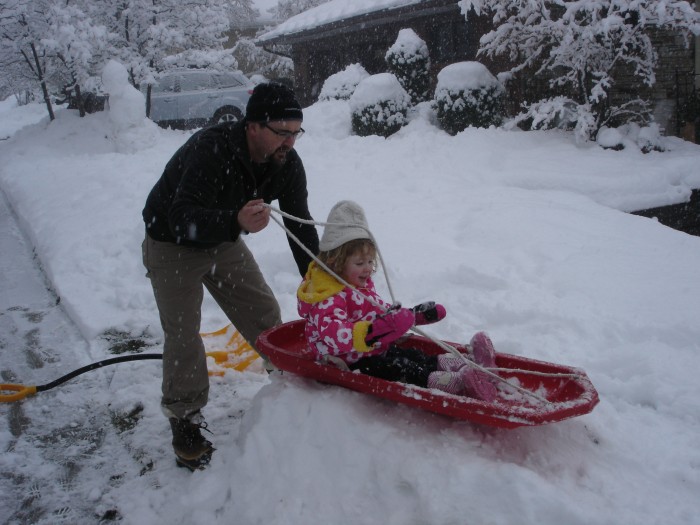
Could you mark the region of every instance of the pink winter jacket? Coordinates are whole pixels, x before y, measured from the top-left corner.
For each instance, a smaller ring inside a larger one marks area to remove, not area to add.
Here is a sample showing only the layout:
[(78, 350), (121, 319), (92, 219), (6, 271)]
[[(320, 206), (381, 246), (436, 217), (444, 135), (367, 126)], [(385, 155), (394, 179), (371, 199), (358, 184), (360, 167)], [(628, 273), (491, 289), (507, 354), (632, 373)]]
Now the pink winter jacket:
[[(339, 357), (347, 363), (353, 363), (365, 356), (380, 354), (386, 349), (371, 349), (365, 342), (369, 326), (373, 320), (390, 306), (377, 294), (373, 282), (369, 278), (367, 288), (358, 289), (345, 286), (313, 262), (297, 291), (299, 315), (306, 320), (305, 329), (305, 336), (310, 348), (319, 359), (327, 355)], [(371, 297), (386, 308), (380, 308), (364, 297)]]

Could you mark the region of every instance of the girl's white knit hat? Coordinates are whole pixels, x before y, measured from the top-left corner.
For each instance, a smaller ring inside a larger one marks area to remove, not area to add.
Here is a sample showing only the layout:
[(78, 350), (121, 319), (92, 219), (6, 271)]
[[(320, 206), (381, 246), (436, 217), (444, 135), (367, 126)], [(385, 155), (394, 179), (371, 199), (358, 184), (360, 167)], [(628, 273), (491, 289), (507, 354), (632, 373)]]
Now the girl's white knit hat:
[(359, 239), (370, 239), (369, 226), (364, 211), (360, 205), (352, 201), (345, 200), (336, 203), (330, 211), (326, 222), (331, 224), (326, 225), (321, 239), (319, 245), (320, 251), (329, 251), (339, 247), (349, 241)]

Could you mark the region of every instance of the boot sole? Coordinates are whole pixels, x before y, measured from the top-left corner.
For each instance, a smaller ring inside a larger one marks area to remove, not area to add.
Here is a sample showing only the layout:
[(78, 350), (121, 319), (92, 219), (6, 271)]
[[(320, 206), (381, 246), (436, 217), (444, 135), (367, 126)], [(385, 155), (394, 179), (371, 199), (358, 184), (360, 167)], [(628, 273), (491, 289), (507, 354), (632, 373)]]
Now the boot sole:
[(188, 459), (180, 456), (176, 454), (176, 465), (182, 468), (186, 468), (193, 472), (197, 470), (204, 470), (210, 463), (213, 452), (215, 449), (212, 448), (196, 458)]
[(211, 443), (207, 440), (202, 443), (202, 447), (188, 453), (180, 449), (174, 448), (175, 455), (180, 458), (187, 461), (195, 460), (201, 457), (206, 454), (211, 454), (212, 451), (215, 450)]
[(473, 354), (473, 358), (476, 363), (484, 367), (489, 368), (495, 367), (495, 350), (492, 342), (488, 335), (483, 332), (479, 332), (471, 339), (470, 344)]

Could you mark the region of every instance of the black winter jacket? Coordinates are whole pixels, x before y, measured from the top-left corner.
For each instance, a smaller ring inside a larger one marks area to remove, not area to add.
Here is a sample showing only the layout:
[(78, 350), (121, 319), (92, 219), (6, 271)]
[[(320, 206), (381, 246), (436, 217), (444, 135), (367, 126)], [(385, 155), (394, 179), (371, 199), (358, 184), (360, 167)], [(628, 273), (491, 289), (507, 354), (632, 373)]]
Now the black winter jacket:
[[(241, 233), (237, 218), (238, 212), (249, 200), (262, 199), (267, 203), (278, 200), (281, 211), (300, 218), (310, 220), (307, 199), (306, 174), (301, 160), (295, 150), (289, 151), (286, 162), (281, 168), (268, 163), (254, 171), (248, 150), (244, 122), (221, 124), (198, 131), (177, 151), (167, 164), (162, 175), (149, 194), (142, 214), (148, 235), (155, 240), (202, 248), (211, 248), (223, 242), (235, 241)], [(307, 225), (285, 218), (283, 223), (314, 254), (318, 253), (318, 236), (314, 225)], [(304, 275), (311, 259), (292, 239), (287, 238), (300, 273)]]

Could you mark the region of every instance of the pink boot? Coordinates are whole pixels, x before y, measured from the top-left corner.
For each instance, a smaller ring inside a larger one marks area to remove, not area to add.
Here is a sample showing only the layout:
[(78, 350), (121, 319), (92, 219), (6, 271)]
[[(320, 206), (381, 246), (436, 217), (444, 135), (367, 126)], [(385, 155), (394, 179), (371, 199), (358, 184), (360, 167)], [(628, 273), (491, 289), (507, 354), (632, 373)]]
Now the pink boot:
[(441, 390), (447, 393), (458, 395), (463, 391), (464, 387), (462, 379), (459, 372), (439, 371), (430, 373), (427, 384), (428, 388)]
[(485, 368), (494, 368), (496, 365), (496, 355), (492, 341), (485, 332), (478, 332), (471, 338), (470, 345), (474, 362)]
[(467, 364), (464, 359), (460, 358), (453, 354), (449, 353), (446, 353), (437, 355), (438, 370), (443, 371), (455, 372), (459, 370)]
[(467, 367), (465, 367), (458, 373), (464, 386), (464, 394), (468, 396), (488, 402), (493, 402), (497, 396), (497, 390), (495, 386), (490, 380), (488, 375), (481, 371)]

